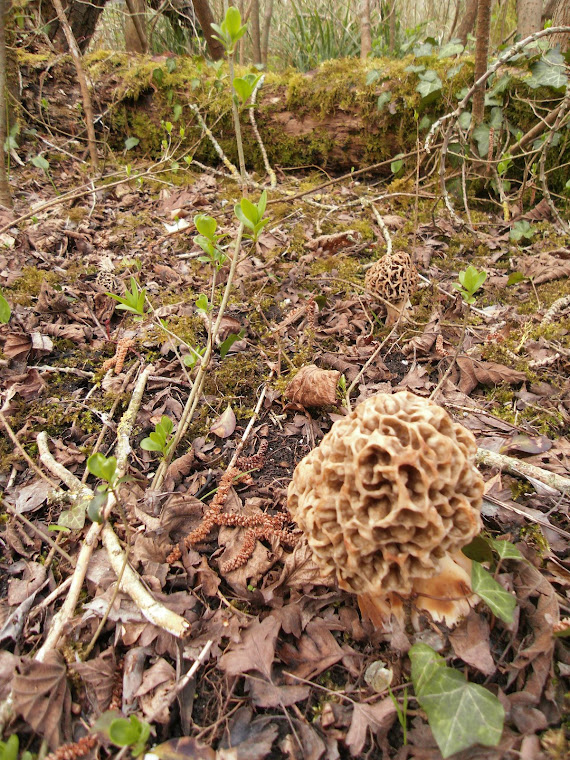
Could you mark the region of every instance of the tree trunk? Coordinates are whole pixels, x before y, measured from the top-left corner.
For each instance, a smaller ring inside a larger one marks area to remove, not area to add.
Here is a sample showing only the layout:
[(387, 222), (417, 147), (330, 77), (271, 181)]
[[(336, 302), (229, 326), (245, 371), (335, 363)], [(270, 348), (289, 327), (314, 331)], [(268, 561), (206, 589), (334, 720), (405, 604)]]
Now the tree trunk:
[(7, 87), (6, 46), (6, 38), (5, 29), (7, 14), (7, 5), (6, 0), (0, 0), (0, 204), (8, 208), (12, 208), (12, 201), (6, 162), (6, 154), (4, 150), (4, 146), (7, 135), (7, 116), (8, 108)]
[(396, 45), (396, 1), (398, 0), (393, 0), (390, 12), (389, 23), (389, 52), (392, 53), (394, 52)]
[[(69, 0), (64, 8), (68, 21), (79, 49), (81, 53), (85, 52), (91, 40), (101, 13), (108, 0), (90, 0), (90, 2), (78, 2), (74, 0)], [(51, 1), (45, 3), (39, 2), (40, 16), (49, 26), (49, 36), (58, 51), (64, 53), (67, 49), (65, 34), (57, 18), (57, 13)]]
[(370, 17), (370, 0), (361, 0), (361, 59), (366, 59), (370, 53), (372, 48)]
[(146, 4), (146, 0), (126, 0), (128, 10), (128, 14), (125, 20), (125, 28), (124, 30), (126, 51), (132, 53), (146, 54), (148, 50), (148, 43), (146, 31), (146, 17), (145, 19)]
[(264, 18), (261, 46), (262, 61), (265, 67), (267, 67), (268, 57), (268, 43), (273, 10), (273, 0), (266, 0)]
[(468, 35), (473, 31), (477, 17), (478, 9), (478, 0), (466, 0), (465, 10), (456, 32), (455, 37), (461, 40), (462, 44), (466, 45)]
[(68, 44), (69, 50), (73, 60), (81, 92), (84, 115), (88, 139), (88, 144), (91, 160), (91, 166), (93, 174), (98, 172), (98, 159), (94, 126), (94, 118), (91, 99), (84, 70), (82, 65), (81, 56), (78, 46), (60, 0), (53, 0), (54, 7), (57, 13), (60, 24)]
[(211, 24), (215, 22), (208, 0), (193, 0), (194, 11), (199, 22), (204, 35), (209, 53), (213, 60), (221, 60), (224, 56), (224, 49), (222, 43), (217, 40), (213, 35)]
[[(553, 23), (553, 26), (570, 26), (570, 3), (566, 0), (559, 0), (554, 10), (552, 19)], [(563, 35), (557, 35), (551, 38), (553, 45), (560, 45), (561, 51), (564, 53), (570, 49), (570, 34), (565, 34)]]
[[(486, 71), (488, 64), (488, 55), (490, 35), (491, 13), (492, 0), (478, 0), (477, 15), (477, 25), (476, 44), (474, 77), (476, 82)], [(472, 119), (472, 126), (475, 126), (483, 121), (484, 115), (485, 83), (475, 91), (473, 96)]]
[(542, 0), (517, 0), (517, 33), (521, 38), (525, 38), (542, 28)]
[(252, 56), (254, 64), (261, 64), (262, 62), (260, 23), (260, 13), (259, 0), (252, 0), (251, 13), (250, 19), (251, 21), (252, 47)]

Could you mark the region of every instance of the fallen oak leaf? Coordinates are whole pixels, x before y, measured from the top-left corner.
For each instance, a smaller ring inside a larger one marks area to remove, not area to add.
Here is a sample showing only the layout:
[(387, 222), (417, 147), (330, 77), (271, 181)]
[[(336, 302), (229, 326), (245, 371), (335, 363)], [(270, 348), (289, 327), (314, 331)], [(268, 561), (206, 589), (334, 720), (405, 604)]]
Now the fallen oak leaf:
[(323, 370), (314, 365), (308, 365), (301, 368), (287, 386), (285, 393), (290, 400), (305, 407), (314, 406), (332, 405), (336, 404), (336, 391), (341, 373), (337, 370)]
[(360, 756), (366, 742), (367, 733), (369, 728), (375, 735), (381, 732), (385, 736), (391, 727), (396, 715), (395, 705), (390, 698), (386, 698), (374, 704), (355, 704), (350, 727), (345, 739), (345, 743), (349, 748), (352, 756)]
[(26, 721), (32, 729), (46, 740), (52, 751), (71, 739), (71, 696), (67, 681), (66, 667), (62, 655), (56, 651), (49, 651), (43, 662), (22, 658), (19, 667), (19, 672), (14, 676), (13, 687), (14, 711)]
[(279, 620), (270, 615), (261, 622), (255, 621), (243, 633), (241, 642), (235, 645), (231, 645), (219, 661), (219, 666), (229, 676), (241, 675), (249, 671), (258, 671), (270, 681), (273, 661), (275, 656), (275, 645), (280, 627)]
[(484, 385), (499, 385), (503, 383), (514, 384), (522, 383), (527, 379), (525, 373), (520, 371), (515, 370), (498, 363), (479, 360), (465, 356), (461, 356), (456, 359), (461, 374), (459, 386), (460, 390), (467, 395), (479, 384)]

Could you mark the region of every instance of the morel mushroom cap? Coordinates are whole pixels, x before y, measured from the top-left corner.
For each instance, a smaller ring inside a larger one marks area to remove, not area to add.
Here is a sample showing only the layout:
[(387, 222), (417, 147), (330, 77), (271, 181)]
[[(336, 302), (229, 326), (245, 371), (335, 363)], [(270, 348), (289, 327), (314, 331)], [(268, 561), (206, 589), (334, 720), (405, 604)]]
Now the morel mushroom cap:
[(417, 271), (409, 254), (402, 251), (385, 256), (374, 263), (365, 276), (365, 285), (367, 289), (379, 295), (383, 300), (388, 316), (388, 323), (395, 322), (400, 312), (416, 289), (418, 278)]
[(288, 490), (288, 508), (306, 536), (316, 562), (325, 576), (334, 573), (340, 588), (360, 594), (411, 593), (415, 579), (437, 576), (443, 558), (465, 546), (480, 530), (480, 512), (484, 481), (472, 462), (477, 447), (472, 433), (453, 421), (446, 411), (433, 402), (408, 392), (373, 396), (357, 406), (351, 414), (334, 424), (319, 446), (314, 449), (298, 464)]

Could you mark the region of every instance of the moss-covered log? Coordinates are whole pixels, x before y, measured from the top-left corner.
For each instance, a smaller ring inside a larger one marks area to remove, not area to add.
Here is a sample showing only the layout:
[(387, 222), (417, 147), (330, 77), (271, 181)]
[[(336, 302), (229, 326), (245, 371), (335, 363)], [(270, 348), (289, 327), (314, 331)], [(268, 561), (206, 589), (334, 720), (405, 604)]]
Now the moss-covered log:
[[(418, 134), (421, 142), (433, 120), (454, 108), (460, 92), (473, 81), (473, 58), (465, 55), (459, 59), (417, 58), (402, 59), (330, 60), (308, 75), (290, 71), (280, 74), (268, 73), (256, 107), (256, 121), (273, 166), (317, 165), (331, 172), (342, 172), (383, 161), (415, 149)], [(226, 67), (188, 58), (154, 58), (101, 52), (86, 57), (85, 64), (92, 83), (95, 107), (101, 115), (96, 124), (100, 138), (114, 151), (123, 150), (126, 137), (136, 137), (140, 141), (130, 155), (159, 158), (166, 135), (165, 122), (173, 123), (172, 140), (200, 160), (213, 165), (220, 163), (210, 142), (204, 135), (188, 104), (195, 104), (230, 159), (237, 162), (230, 110), (229, 86)], [(26, 86), (22, 99), (31, 119), (48, 122), (53, 130), (78, 136), (83, 133), (79, 93), (72, 66), (66, 58), (55, 61), (39, 56), (22, 56), (20, 66)], [(529, 70), (509, 68), (509, 85), (494, 96), (496, 104), (502, 98), (509, 130), (524, 133), (537, 122), (529, 101), (539, 100), (543, 114), (560, 102), (561, 93), (543, 88), (532, 90), (524, 82)], [(242, 119), (247, 166), (262, 170), (261, 156), (245, 110)], [(418, 63), (438, 74), (442, 87), (424, 99), (418, 90)], [(495, 145), (504, 141), (495, 135)]]

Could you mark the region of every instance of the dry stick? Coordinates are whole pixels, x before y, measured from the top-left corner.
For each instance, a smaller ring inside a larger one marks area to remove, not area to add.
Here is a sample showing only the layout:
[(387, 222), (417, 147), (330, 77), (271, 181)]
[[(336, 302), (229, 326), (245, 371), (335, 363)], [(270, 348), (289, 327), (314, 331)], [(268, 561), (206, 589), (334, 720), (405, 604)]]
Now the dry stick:
[(249, 111), (250, 122), (260, 149), (266, 171), (270, 179), (270, 184), (272, 188), (275, 188), (277, 184), (277, 179), (274, 171), (269, 162), (266, 150), (257, 126), (255, 118), (255, 109), (257, 94), (263, 83), (266, 75), (262, 75), (258, 81), (253, 91), (251, 98), (251, 104)]
[(447, 369), (430, 395), (428, 400), (434, 400), (438, 394), (444, 383), (450, 374), (456, 362), (463, 344), (466, 331), (468, 314), (466, 314), (464, 320), (460, 337), (454, 354)]
[(75, 562), (68, 553), (57, 544), (52, 538), (48, 536), (40, 529), (36, 526), (23, 515), (19, 513), (9, 504), (0, 498), (0, 502), (6, 509), (9, 513), (22, 522), (44, 542), (50, 546), (52, 550), (60, 553), (70, 564), (73, 568), (75, 566)]
[[(126, 390), (128, 384), (137, 368), (135, 363), (127, 372), (123, 381), (120, 389), (107, 416), (107, 420), (104, 424), (100, 432), (91, 454), (98, 452), (108, 428), (109, 428), (115, 412), (121, 400), (122, 393)], [(81, 481), (85, 483), (89, 474), (87, 467), (86, 466)]]
[(550, 128), (549, 132), (542, 146), (539, 164), (539, 174), (543, 190), (544, 196), (553, 215), (563, 232), (570, 233), (570, 227), (564, 219), (560, 215), (553, 201), (547, 185), (545, 171), (546, 153), (549, 146), (553, 139), (555, 133), (559, 128), (566, 115), (567, 110), (570, 106), (570, 82), (567, 87), (565, 96), (560, 106), (556, 120)]
[(71, 28), (62, 5), (61, 0), (53, 0), (53, 4), (66, 38), (71, 55), (73, 59), (80, 88), (85, 115), (85, 120), (88, 138), (88, 144), (93, 172), (98, 173), (98, 160), (96, 142), (96, 138), (94, 128), (94, 117), (90, 95), (84, 70), (82, 64), (81, 55)]
[(241, 183), (242, 179), (238, 170), (232, 162), (227, 157), (211, 131), (206, 124), (205, 121), (199, 111), (198, 107), (194, 104), (189, 104), (189, 108), (193, 111), (202, 128), (208, 137), (221, 160), (234, 178)]
[(368, 367), (375, 359), (386, 344), (398, 328), (404, 312), (405, 310), (405, 305), (403, 305), (398, 319), (390, 332), (369, 358), (356, 376), (346, 392), (345, 398), (347, 409), (351, 413), (350, 395), (355, 388), (360, 379)]
[[(50, 629), (43, 645), (36, 655), (36, 659), (43, 661), (48, 652), (55, 648), (63, 632), (64, 626), (73, 615), (83, 584), (88, 564), (101, 533), (104, 532), (108, 553), (114, 553), (109, 558), (112, 565), (118, 564), (114, 550), (120, 544), (109, 524), (93, 523), (89, 529), (81, 547), (69, 592), (63, 605), (54, 618)], [(118, 426), (116, 451), (117, 459), (117, 471), (120, 477), (126, 472), (128, 456), (130, 452), (130, 436), (148, 378), (154, 368), (150, 365), (141, 373), (136, 385), (129, 405)], [(74, 493), (75, 499), (87, 502), (93, 497), (93, 492), (53, 458), (47, 444), (47, 434), (43, 432), (38, 435), (38, 444), (41, 460), (48, 469), (65, 483)], [(170, 632), (178, 631), (174, 635), (183, 636), (189, 627), (187, 621), (163, 607)], [(135, 581), (143, 588), (144, 595), (150, 596), (132, 570), (129, 576), (130, 586), (127, 585), (127, 578), (123, 579), (122, 587), (131, 595)], [(115, 500), (114, 495), (110, 493), (106, 509), (107, 513), (114, 506)]]
[(392, 251), (392, 240), (388, 229), (385, 223), (380, 214), (373, 203), (367, 203), (364, 199), (362, 202), (363, 207), (370, 205), (379, 226), (386, 242), (386, 255), (391, 255)]
[(216, 321), (208, 338), (206, 350), (199, 365), (196, 377), (180, 419), (178, 427), (168, 454), (161, 462), (156, 472), (151, 485), (151, 490), (158, 490), (161, 486), (172, 458), (192, 419), (199, 401), (206, 374), (209, 368), (214, 346), (227, 305), (236, 269), (240, 251), (244, 225), (240, 224), (235, 242), (234, 254), (232, 258), (224, 292)]
[(7, 421), (2, 412), (0, 412), (0, 422), (6, 430), (6, 432), (21, 455), (36, 474), (53, 488), (55, 492), (59, 491), (59, 486), (45, 474), (29, 456), (21, 444), (16, 435)]
[(570, 493), (570, 478), (542, 469), (531, 464), (508, 456), (490, 451), (485, 449), (479, 448), (476, 454), (476, 463), (491, 467), (496, 467), (509, 473), (516, 476), (534, 479), (563, 493)]

